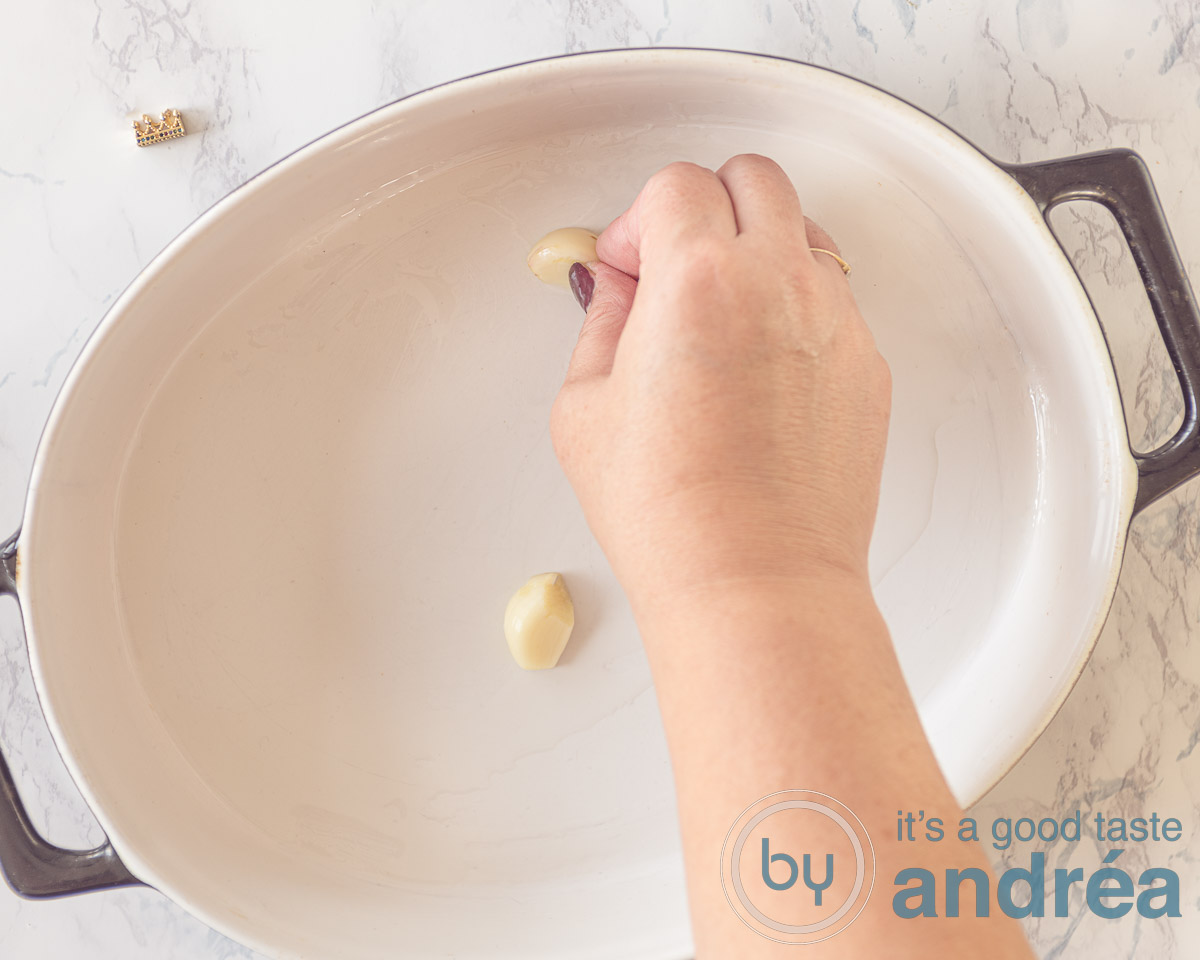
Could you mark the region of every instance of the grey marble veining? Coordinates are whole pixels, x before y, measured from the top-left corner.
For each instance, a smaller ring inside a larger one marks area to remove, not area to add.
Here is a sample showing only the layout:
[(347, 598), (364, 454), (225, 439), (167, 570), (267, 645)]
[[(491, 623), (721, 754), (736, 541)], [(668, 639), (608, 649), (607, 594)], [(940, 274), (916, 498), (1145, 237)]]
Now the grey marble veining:
[[(162, 246), (206, 207), (272, 161), (352, 117), (425, 86), (507, 63), (570, 51), (653, 44), (740, 48), (808, 60), (878, 84), (936, 115), (999, 159), (1029, 161), (1110, 146), (1131, 146), (1147, 159), (1192, 277), (1200, 274), (1200, 6), (1190, 0), (1019, 0), (1009, 3), (954, 3), (925, 0), (781, 0), (690, 4), (677, 0), (420, 0), (329, 4), (51, 0), (5, 8), (0, 37), (0, 222), (0, 276), (7, 303), (0, 329), (0, 535), (17, 526), (37, 438), (69, 366), (110, 302)], [(1180, 958), (1193, 955), (1200, 938), (1200, 637), (1200, 482), (1154, 505), (1134, 523), (1112, 614), (1080, 681), (1046, 734), (974, 811), (979, 818), (1084, 814), (1179, 816), (1186, 828), (1182, 842), (1129, 850), (1130, 862), (1172, 866), (1182, 877), (1184, 917), (1168, 923), (1086, 916), (1029, 923), (1041, 957)], [(251, 952), (219, 937), (151, 890), (126, 891), (51, 903), (24, 903), (0, 887), (0, 955), (20, 960), (250, 958)], [(1179, 396), (1129, 259), (1111, 221), (1095, 211), (1071, 209), (1055, 218), (1107, 325), (1135, 442), (1145, 449), (1167, 435), (1178, 420)], [(0, 604), (0, 737), (35, 819), (57, 843), (95, 843), (100, 834), (62, 768), (38, 710), (15, 606)], [(128, 119), (169, 106), (182, 108), (192, 133), (169, 149), (136, 150)], [(1102, 856), (1094, 843), (1048, 849), (1051, 863), (1096, 869)], [(1000, 858), (1020, 863), (1028, 847)]]

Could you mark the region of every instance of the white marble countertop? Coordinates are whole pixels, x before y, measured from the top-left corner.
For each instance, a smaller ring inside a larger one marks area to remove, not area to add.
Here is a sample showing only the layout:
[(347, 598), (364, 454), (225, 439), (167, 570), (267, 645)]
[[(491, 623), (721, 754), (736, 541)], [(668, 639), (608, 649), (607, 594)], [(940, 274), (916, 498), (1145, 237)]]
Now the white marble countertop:
[[(892, 91), (939, 117), (997, 158), (1026, 161), (1126, 145), (1146, 157), (1192, 278), (1200, 278), (1200, 11), (1194, 0), (1020, 0), (1012, 3), (930, 2), (923, 0), (726, 0), (696, 5), (673, 0), (352, 0), (331, 4), (252, 0), (49, 0), (5, 7), (0, 24), (0, 280), (9, 304), (0, 323), (0, 535), (16, 529), (37, 440), (58, 389), (81, 346), (116, 295), (167, 241), (222, 195), (283, 155), (341, 123), (414, 90), (487, 68), (568, 51), (642, 45), (718, 46), (776, 54), (832, 67)], [(1078, 686), (1041, 740), (977, 808), (981, 817), (1066, 815), (1077, 810), (1136, 816), (1154, 811), (1183, 820), (1185, 840), (1149, 857), (1181, 875), (1183, 918), (1169, 921), (1046, 918), (1029, 926), (1041, 957), (1191, 957), (1200, 943), (1200, 753), (1200, 645), (1192, 642), (1200, 616), (1200, 482), (1155, 505), (1135, 521), (1112, 615)], [(212, 932), (152, 890), (128, 890), (53, 902), (24, 903), (0, 885), (0, 955), (18, 960), (248, 958), (254, 954)], [(1057, 220), (1109, 328), (1134, 437), (1146, 446), (1170, 427), (1179, 407), (1171, 373), (1124, 246), (1104, 216), (1068, 211)], [(33, 816), (54, 842), (76, 846), (98, 841), (99, 833), (61, 766), (36, 704), (15, 604), (0, 604), (0, 738)], [(166, 148), (136, 149), (128, 119), (170, 106), (183, 110), (191, 132)], [(1083, 843), (1055, 865), (1096, 869), (1100, 853)]]

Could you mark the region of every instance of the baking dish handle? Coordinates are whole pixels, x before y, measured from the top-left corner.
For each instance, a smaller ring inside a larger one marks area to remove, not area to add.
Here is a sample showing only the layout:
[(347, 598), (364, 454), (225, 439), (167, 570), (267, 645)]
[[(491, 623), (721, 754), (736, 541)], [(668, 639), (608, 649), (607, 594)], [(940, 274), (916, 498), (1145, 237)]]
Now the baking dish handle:
[(1200, 472), (1200, 420), (1198, 416), (1198, 393), (1200, 389), (1200, 312), (1145, 163), (1139, 155), (1128, 149), (1115, 149), (1037, 163), (1000, 165), (1030, 194), (1048, 220), (1049, 211), (1059, 203), (1084, 199), (1100, 203), (1114, 215), (1128, 243), (1182, 390), (1184, 405), (1184, 419), (1176, 434), (1158, 448), (1146, 453), (1133, 452), (1139, 475), (1134, 514)]
[[(141, 883), (124, 865), (109, 842), (89, 851), (71, 851), (53, 845), (39, 835), (18, 795), (10, 769), (0, 751), (0, 870), (16, 894), (31, 899), (51, 898)], [(0, 544), (0, 595), (17, 596), (17, 535)]]

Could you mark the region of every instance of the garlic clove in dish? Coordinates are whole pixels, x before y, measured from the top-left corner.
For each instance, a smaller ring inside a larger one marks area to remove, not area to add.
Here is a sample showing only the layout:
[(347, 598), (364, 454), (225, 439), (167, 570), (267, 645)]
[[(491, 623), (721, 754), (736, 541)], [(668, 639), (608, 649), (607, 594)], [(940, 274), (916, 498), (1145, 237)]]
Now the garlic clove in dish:
[(568, 227), (551, 231), (534, 244), (527, 258), (528, 266), (537, 278), (548, 284), (560, 286), (565, 288), (569, 286), (569, 270), (573, 263), (594, 261), (596, 257), (596, 234), (584, 228)]
[(518, 665), (527, 670), (549, 669), (556, 665), (570, 637), (574, 624), (573, 604), (563, 577), (558, 573), (543, 573), (532, 577), (513, 594), (506, 607), (504, 626), (505, 636), (511, 653)]

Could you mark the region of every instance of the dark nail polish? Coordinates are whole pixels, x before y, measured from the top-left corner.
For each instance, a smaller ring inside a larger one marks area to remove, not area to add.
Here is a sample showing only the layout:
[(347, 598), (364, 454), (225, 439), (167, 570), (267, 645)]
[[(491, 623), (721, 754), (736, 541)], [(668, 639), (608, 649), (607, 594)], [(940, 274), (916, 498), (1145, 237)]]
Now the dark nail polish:
[(570, 287), (577, 301), (586, 313), (590, 305), (594, 291), (595, 279), (582, 262), (576, 262), (570, 267), (569, 274)]

